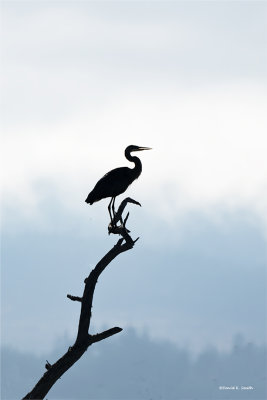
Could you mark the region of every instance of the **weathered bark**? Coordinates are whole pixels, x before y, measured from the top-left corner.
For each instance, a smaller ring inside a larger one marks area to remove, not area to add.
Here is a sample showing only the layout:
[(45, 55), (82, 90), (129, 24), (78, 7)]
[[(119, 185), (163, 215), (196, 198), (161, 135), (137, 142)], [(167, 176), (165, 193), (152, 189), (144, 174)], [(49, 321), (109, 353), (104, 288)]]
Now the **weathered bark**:
[[(82, 297), (67, 295), (68, 298), (81, 303), (81, 309), (77, 336), (74, 345), (68, 349), (66, 353), (52, 365), (48, 361), (45, 366), (47, 370), (34, 387), (23, 399), (32, 399), (39, 400), (44, 398), (51, 388), (56, 382), (84, 353), (90, 345), (107, 338), (122, 331), (123, 328), (115, 327), (98, 334), (90, 335), (89, 332), (91, 317), (91, 312), (94, 292), (97, 281), (100, 275), (114, 258), (120, 254), (132, 248), (137, 240), (133, 241), (128, 232), (125, 226), (128, 216), (122, 222), (122, 213), (127, 202), (138, 203), (128, 197), (122, 202), (114, 219), (114, 225), (109, 227), (109, 233), (113, 233), (122, 235), (114, 247), (102, 258), (84, 281), (85, 285)], [(119, 220), (123, 223), (119, 226), (116, 225)]]

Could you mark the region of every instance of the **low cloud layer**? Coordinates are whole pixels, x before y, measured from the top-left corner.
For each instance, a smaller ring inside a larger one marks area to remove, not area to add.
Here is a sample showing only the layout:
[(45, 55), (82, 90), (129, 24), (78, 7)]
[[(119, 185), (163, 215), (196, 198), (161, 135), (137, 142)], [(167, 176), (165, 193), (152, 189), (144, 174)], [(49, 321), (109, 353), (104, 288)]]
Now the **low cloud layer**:
[[(145, 334), (139, 336), (133, 329), (128, 329), (120, 334), (118, 338), (114, 338), (96, 344), (86, 352), (82, 358), (58, 381), (48, 394), (49, 399), (83, 399), (87, 398), (108, 399), (141, 399), (152, 398), (156, 400), (165, 399), (193, 399), (197, 398), (218, 400), (241, 399), (257, 400), (266, 398), (266, 368), (264, 354), (266, 348), (251, 343), (247, 343), (241, 335), (235, 337), (232, 341), (232, 346), (230, 352), (221, 352), (213, 347), (206, 349), (197, 357), (192, 358), (192, 354), (187, 348), (177, 347), (167, 342), (154, 342)], [(51, 353), (41, 357), (37, 357), (29, 353), (22, 353), (10, 348), (2, 347), (2, 397), (8, 399), (20, 398), (30, 390), (45, 371), (44, 366), (47, 358), (50, 363), (54, 363), (67, 349), (71, 343), (67, 338), (61, 338), (60, 344)]]

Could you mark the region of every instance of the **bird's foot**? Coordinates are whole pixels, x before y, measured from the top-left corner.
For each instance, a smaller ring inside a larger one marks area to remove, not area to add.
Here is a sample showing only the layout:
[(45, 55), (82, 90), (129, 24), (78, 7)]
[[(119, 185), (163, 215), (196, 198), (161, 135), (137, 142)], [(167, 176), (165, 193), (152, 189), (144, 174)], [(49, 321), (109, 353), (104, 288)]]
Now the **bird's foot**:
[(108, 234), (113, 233), (115, 233), (116, 227), (117, 227), (115, 223), (112, 221), (111, 221), (108, 226)]
[(125, 226), (124, 223), (119, 224), (121, 225), (115, 225), (117, 224), (110, 223), (108, 226), (108, 234), (112, 234), (111, 233), (115, 234), (119, 234), (123, 236), (123, 231), (129, 233), (130, 233), (130, 229), (129, 231)]

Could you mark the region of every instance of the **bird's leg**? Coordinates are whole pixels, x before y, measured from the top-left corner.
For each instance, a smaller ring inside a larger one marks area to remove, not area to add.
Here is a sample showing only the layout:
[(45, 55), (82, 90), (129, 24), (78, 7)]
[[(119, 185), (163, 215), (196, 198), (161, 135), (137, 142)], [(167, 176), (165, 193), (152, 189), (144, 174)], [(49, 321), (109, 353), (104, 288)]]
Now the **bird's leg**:
[[(113, 217), (115, 220), (115, 213), (116, 215), (115, 208), (115, 201), (116, 197), (115, 196), (112, 204)], [(122, 217), (121, 215), (119, 219), (121, 223), (123, 226), (123, 222)]]
[(112, 197), (110, 202), (108, 206), (108, 209), (111, 220), (111, 224), (113, 227), (113, 220), (111, 212), (111, 204), (113, 200), (113, 197)]
[(113, 200), (112, 205), (113, 219), (115, 218), (115, 198), (117, 197), (114, 197)]
[[(112, 204), (113, 217), (115, 220), (115, 213), (116, 215), (115, 208), (115, 201), (116, 197), (115, 196)], [(121, 215), (120, 220), (120, 221), (123, 226), (123, 220)]]

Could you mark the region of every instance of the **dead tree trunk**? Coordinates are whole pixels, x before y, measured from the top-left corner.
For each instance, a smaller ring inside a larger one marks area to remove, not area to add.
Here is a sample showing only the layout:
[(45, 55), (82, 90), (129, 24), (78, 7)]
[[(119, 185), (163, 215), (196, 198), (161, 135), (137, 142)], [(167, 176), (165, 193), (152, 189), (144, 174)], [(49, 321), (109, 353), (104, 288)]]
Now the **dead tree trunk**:
[[(91, 317), (91, 312), (94, 292), (97, 281), (100, 275), (114, 258), (120, 254), (133, 248), (134, 245), (137, 240), (133, 241), (125, 225), (129, 215), (129, 212), (123, 222), (122, 217), (122, 213), (125, 207), (128, 202), (140, 204), (133, 200), (128, 198), (122, 202), (114, 219), (112, 224), (109, 225), (109, 233), (120, 234), (122, 237), (110, 251), (102, 258), (84, 281), (85, 285), (84, 291), (82, 297), (73, 296), (68, 294), (67, 296), (70, 300), (81, 302), (81, 309), (77, 336), (74, 345), (70, 347), (66, 353), (52, 365), (48, 361), (45, 366), (47, 370), (34, 387), (23, 399), (32, 399), (39, 400), (44, 398), (51, 388), (56, 382), (84, 353), (90, 345), (107, 338), (122, 331), (121, 327), (114, 327), (103, 332), (91, 336), (89, 332)], [(117, 226), (118, 221), (121, 221), (121, 225)]]

